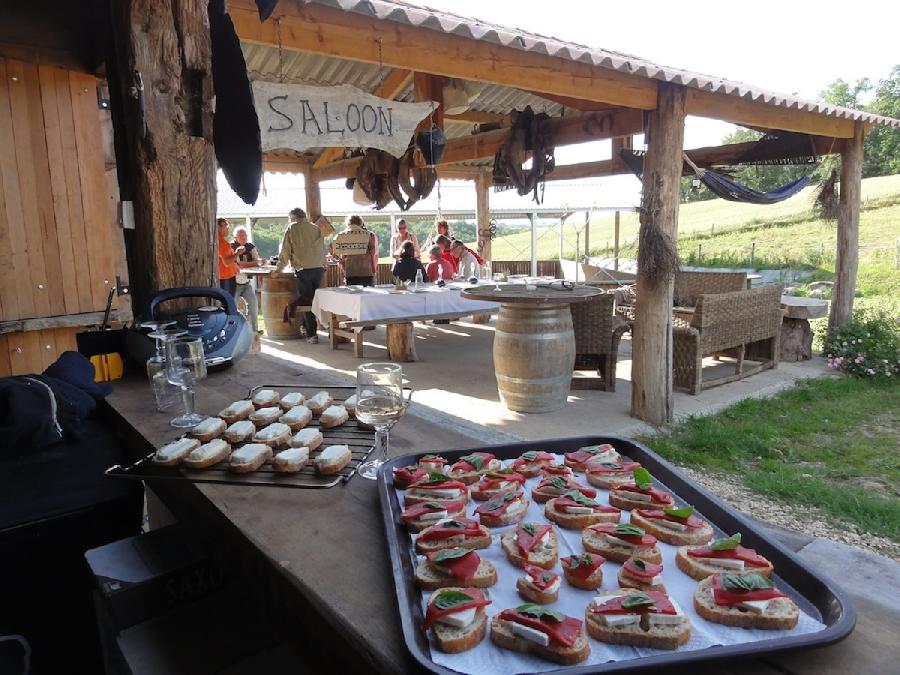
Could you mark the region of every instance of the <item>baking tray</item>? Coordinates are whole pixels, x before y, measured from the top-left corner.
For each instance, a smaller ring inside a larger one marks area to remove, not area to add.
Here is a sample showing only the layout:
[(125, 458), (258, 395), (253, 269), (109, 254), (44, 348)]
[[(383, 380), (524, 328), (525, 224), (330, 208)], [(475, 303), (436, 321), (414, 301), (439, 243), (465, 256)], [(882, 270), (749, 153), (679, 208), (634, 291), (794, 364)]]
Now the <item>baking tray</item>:
[[(192, 469), (182, 466), (161, 466), (153, 462), (154, 452), (127, 466), (115, 465), (106, 470), (106, 476), (137, 480), (175, 480), (199, 483), (309, 489), (323, 489), (346, 483), (356, 475), (359, 466), (365, 462), (374, 448), (374, 431), (362, 427), (352, 418), (340, 426), (322, 431), (324, 438), (322, 446), (338, 443), (348, 445), (351, 451), (351, 461), (340, 473), (331, 475), (318, 475), (310, 462), (299, 472), (290, 474), (275, 472), (268, 463), (253, 473), (237, 474), (229, 472), (227, 461), (206, 469)], [(354, 393), (356, 389), (355, 385), (322, 385), (266, 384), (251, 388), (245, 398), (251, 398), (254, 393), (262, 389), (325, 390), (335, 395), (335, 402), (341, 402)], [(306, 428), (317, 428), (319, 424), (318, 418), (313, 418)], [(412, 392), (407, 389), (409, 398)]]
[[(820, 647), (839, 642), (852, 631), (856, 622), (856, 613), (844, 592), (808, 566), (786, 547), (763, 534), (754, 523), (721, 500), (681, 475), (675, 467), (648, 448), (634, 441), (614, 436), (583, 436), (561, 439), (526, 442), (433, 452), (453, 461), (473, 451), (489, 451), (502, 460), (513, 459), (525, 451), (536, 450), (559, 454), (590, 445), (611, 444), (622, 454), (642, 464), (660, 484), (686, 503), (691, 504), (713, 525), (726, 532), (742, 532), (742, 545), (755, 549), (773, 563), (776, 571), (775, 577), (801, 609), (825, 625), (824, 629), (813, 633), (790, 635), (732, 645), (720, 645), (692, 651), (677, 651), (621, 661), (558, 668), (547, 672), (574, 674), (623, 672), (663, 667), (685, 668), (697, 663), (744, 657), (757, 658), (763, 655), (804, 648)], [(424, 619), (419, 591), (414, 582), (415, 556), (410, 535), (400, 521), (401, 506), (393, 485), (392, 469), (413, 464), (423, 453), (415, 453), (392, 459), (380, 468), (378, 487), (397, 594), (402, 628), (407, 648), (418, 663), (430, 672), (450, 675), (458, 672), (433, 662), (430, 657), (431, 647), (421, 625)]]

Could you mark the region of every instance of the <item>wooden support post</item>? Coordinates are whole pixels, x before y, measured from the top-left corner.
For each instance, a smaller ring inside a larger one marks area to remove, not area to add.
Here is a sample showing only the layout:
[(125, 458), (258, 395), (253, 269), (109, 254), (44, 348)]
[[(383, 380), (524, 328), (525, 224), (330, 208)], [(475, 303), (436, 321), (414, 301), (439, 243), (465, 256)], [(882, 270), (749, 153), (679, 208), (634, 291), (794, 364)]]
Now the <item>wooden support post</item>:
[(252, 223), (252, 218), (248, 214), (245, 218), (245, 222), (244, 226), (247, 233), (248, 241), (253, 244)]
[(589, 209), (585, 214), (584, 236), (585, 238), (584, 250), (584, 254), (585, 260), (589, 259), (590, 255), (590, 222), (591, 212)]
[(417, 131), (426, 130), (431, 126), (432, 118), (435, 125), (442, 129), (444, 128), (443, 93), (444, 77), (415, 72), (413, 80), (414, 84), (414, 97), (416, 101), (433, 101), (436, 105), (433, 114), (423, 120), (417, 127)]
[(212, 142), (212, 102), (211, 47), (206, 3), (147, 0), (125, 0), (111, 3), (117, 67), (111, 88), (115, 93), (113, 112), (119, 140), (117, 146), (123, 199), (133, 201), (135, 228), (126, 232), (126, 246), (131, 292), (137, 307), (144, 307), (150, 296), (162, 288), (218, 285), (215, 250), (215, 161)]
[(536, 234), (537, 218), (537, 214), (533, 212), (528, 215), (531, 223), (530, 248), (530, 273), (532, 277), (537, 276), (537, 238)]
[(620, 212), (615, 210), (614, 225), (614, 270), (618, 271), (619, 267), (620, 247)]
[(304, 181), (305, 207), (308, 219), (313, 223), (321, 214), (321, 194), (318, 180), (314, 178), (312, 165), (307, 163), (301, 166), (301, 172)]
[(865, 125), (858, 121), (855, 126), (854, 137), (846, 142), (841, 155), (840, 197), (838, 224), (835, 279), (828, 325), (830, 332), (840, 327), (852, 318), (858, 263), (859, 220), (862, 168), (864, 149)]
[(490, 193), (491, 177), (485, 172), (481, 172), (474, 181), (476, 192), (476, 219), (477, 247), (481, 256), (487, 260), (492, 260), (492, 242), (490, 232)]
[[(637, 297), (633, 334), (632, 389), (631, 414), (657, 426), (671, 422), (673, 417), (672, 374), (672, 322), (673, 274), (660, 279), (651, 279), (645, 266), (641, 264), (650, 251), (640, 249), (637, 279)], [(641, 245), (651, 237), (657, 239), (653, 244), (675, 246), (681, 179), (685, 110), (685, 88), (661, 82), (658, 87), (658, 108), (649, 114), (648, 127), (649, 142), (644, 162), (640, 233)]]

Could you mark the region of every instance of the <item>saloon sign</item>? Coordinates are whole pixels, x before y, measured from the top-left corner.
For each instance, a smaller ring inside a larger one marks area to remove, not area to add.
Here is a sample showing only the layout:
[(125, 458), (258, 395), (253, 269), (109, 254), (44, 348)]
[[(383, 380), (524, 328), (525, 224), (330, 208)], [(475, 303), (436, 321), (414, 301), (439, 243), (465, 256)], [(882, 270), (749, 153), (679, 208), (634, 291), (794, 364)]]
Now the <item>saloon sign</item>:
[(263, 151), (278, 149), (291, 149), (299, 151), (317, 147), (354, 147), (377, 148), (399, 157), (404, 153), (418, 123), (432, 112), (433, 102), (407, 103), (382, 99), (349, 85), (322, 87), (256, 81), (253, 85), (254, 102), (259, 122)]

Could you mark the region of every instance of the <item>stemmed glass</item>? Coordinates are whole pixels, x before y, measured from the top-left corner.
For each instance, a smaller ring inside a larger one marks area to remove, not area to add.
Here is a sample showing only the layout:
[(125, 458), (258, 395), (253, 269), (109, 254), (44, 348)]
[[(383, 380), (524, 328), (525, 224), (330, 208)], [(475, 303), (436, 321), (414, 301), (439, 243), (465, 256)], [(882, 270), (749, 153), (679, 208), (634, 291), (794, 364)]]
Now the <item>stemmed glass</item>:
[(356, 417), (360, 422), (374, 426), (376, 431), (375, 458), (363, 463), (358, 470), (359, 475), (368, 479), (376, 479), (380, 466), (386, 462), (389, 446), (389, 433), (391, 428), (404, 412), (402, 369), (400, 365), (392, 363), (371, 363), (360, 365), (357, 370), (357, 394)]
[(166, 371), (166, 360), (164, 350), (165, 341), (175, 334), (183, 334), (187, 331), (174, 331), (169, 328), (177, 323), (174, 321), (146, 321), (141, 323), (141, 327), (153, 329), (147, 336), (155, 339), (156, 354), (147, 359), (146, 366), (147, 373), (155, 398), (157, 410), (161, 412), (170, 410), (177, 406), (179, 398), (177, 388), (167, 381)]
[(171, 420), (170, 425), (176, 428), (191, 428), (203, 421), (205, 417), (194, 412), (194, 395), (193, 386), (199, 380), (206, 377), (207, 373), (202, 338), (198, 337), (181, 336), (172, 338), (166, 342), (166, 375), (169, 382), (181, 388), (185, 410), (184, 414)]

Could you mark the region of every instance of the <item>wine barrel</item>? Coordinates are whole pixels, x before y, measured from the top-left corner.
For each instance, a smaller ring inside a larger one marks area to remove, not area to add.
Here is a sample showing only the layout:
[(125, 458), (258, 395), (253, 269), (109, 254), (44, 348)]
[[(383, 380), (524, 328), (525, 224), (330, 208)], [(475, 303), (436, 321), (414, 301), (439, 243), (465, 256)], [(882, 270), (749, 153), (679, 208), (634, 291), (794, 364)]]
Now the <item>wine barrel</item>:
[(522, 412), (548, 412), (560, 409), (565, 405), (570, 387), (575, 357), (575, 343), (571, 313), (568, 305), (503, 304), (497, 319), (493, 350), (494, 366), (501, 401), (511, 410)]
[(261, 277), (262, 282), (261, 299), (261, 313), (264, 318), (265, 326), (265, 334), (269, 337), (277, 339), (295, 339), (300, 337), (300, 325), (302, 312), (297, 311), (290, 323), (283, 323), (284, 308), (298, 297), (296, 277), (292, 276)]

